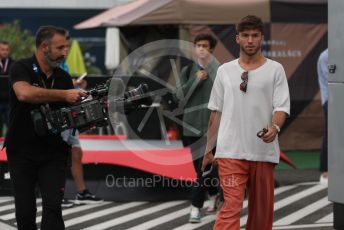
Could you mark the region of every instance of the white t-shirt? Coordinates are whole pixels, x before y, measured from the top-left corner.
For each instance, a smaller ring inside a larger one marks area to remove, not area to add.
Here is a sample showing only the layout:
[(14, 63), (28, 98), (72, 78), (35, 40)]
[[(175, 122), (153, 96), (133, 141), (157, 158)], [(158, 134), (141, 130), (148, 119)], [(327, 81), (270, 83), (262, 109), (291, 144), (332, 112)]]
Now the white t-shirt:
[(242, 159), (252, 161), (258, 161), (278, 163), (280, 151), (277, 137), (272, 143), (266, 143), (257, 137), (257, 132), (271, 125), (272, 116), (275, 111), (283, 111), (290, 115), (290, 103), (288, 83), (285, 72), (281, 64), (269, 59), (261, 66), (254, 70), (248, 72), (248, 81), (246, 94), (240, 90), (241, 76), (244, 71), (239, 64), (239, 60), (237, 59), (219, 66), (215, 81), (212, 90), (208, 107), (211, 110), (222, 112), (217, 142), (215, 158), (225, 158)]

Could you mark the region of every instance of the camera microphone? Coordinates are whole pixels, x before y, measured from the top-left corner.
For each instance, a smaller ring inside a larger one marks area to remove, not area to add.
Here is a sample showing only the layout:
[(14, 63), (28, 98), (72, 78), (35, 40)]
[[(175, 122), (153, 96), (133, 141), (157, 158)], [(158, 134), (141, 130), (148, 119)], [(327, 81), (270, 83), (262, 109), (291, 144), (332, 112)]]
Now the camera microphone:
[(136, 88), (131, 90), (124, 93), (124, 98), (127, 99), (135, 100), (141, 98), (143, 98), (148, 91), (148, 85), (146, 84), (141, 84)]

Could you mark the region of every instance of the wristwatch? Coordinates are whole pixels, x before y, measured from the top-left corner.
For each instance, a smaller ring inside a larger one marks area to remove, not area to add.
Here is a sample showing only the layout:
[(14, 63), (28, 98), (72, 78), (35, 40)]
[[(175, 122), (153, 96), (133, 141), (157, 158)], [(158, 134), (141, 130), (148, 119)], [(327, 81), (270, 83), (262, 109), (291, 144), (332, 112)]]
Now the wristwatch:
[(280, 127), (276, 124), (273, 124), (273, 128), (274, 126), (277, 131), (278, 134), (280, 131)]

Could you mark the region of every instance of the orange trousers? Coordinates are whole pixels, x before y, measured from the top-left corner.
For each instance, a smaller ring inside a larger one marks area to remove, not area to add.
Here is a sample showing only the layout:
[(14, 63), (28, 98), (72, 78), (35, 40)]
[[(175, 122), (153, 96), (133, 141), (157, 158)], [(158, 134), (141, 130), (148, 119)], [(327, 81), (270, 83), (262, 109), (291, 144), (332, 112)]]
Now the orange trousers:
[(258, 162), (225, 158), (217, 159), (220, 181), (224, 196), (224, 203), (217, 217), (214, 227), (215, 230), (240, 230), (240, 216), (242, 209), (246, 187), (248, 190), (248, 217), (246, 227), (247, 230), (271, 230), (273, 221), (274, 191), (274, 169), (276, 164), (265, 162)]

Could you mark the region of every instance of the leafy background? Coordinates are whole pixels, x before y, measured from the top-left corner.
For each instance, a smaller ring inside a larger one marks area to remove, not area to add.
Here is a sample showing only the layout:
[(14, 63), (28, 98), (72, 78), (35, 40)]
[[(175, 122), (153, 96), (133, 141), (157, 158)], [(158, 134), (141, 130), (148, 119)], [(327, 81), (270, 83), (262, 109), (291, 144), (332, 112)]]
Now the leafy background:
[(11, 57), (15, 60), (32, 56), (32, 55), (35, 51), (35, 38), (31, 33), (30, 31), (25, 29), (25, 30), (21, 29), (19, 20), (17, 20), (11, 23), (5, 23), (0, 25), (0, 40), (3, 40), (9, 42), (11, 47)]

